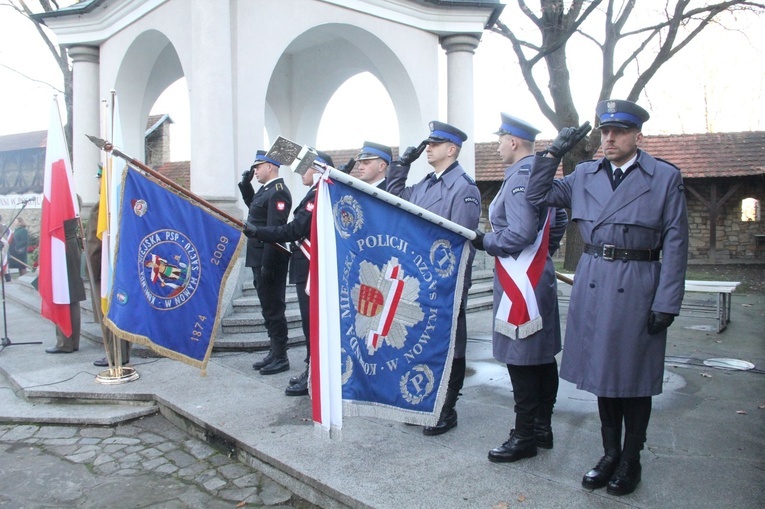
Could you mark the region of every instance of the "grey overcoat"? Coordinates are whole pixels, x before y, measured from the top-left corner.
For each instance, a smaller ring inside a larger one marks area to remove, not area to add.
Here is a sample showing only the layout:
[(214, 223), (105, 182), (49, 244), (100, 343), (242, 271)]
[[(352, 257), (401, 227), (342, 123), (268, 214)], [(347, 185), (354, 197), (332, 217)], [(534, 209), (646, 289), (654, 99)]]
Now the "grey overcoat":
[(636, 168), (627, 175), (614, 192), (610, 183), (608, 163), (604, 159), (582, 162), (565, 178), (554, 181), (555, 168), (549, 165), (531, 173), (525, 196), (533, 204), (571, 208), (571, 218), (578, 226), (584, 242), (595, 245), (612, 244), (618, 248), (637, 249), (662, 249), (662, 261), (608, 261), (599, 255), (583, 254), (577, 266), (568, 315), (563, 356), (560, 372), (561, 377), (600, 397), (643, 397), (661, 394), (666, 344), (666, 330), (653, 336), (647, 333), (647, 322), (651, 310), (678, 315), (683, 297), (688, 245), (688, 224), (685, 193), (680, 172), (676, 167), (639, 150)]
[[(489, 209), (489, 218), (493, 231), (485, 234), (483, 245), (488, 254), (497, 257), (517, 256), (521, 250), (533, 244), (547, 214), (548, 208), (533, 206), (525, 199), (525, 189), (534, 157), (527, 156), (505, 170), (503, 184)], [(493, 330), (493, 354), (495, 359), (506, 364), (519, 365), (540, 365), (554, 362), (554, 356), (561, 351), (561, 335), (557, 296), (557, 288), (554, 265), (547, 244), (541, 247), (548, 252), (543, 272), (534, 293), (542, 321), (542, 329), (522, 339), (511, 338)], [(556, 221), (556, 215), (553, 209), (549, 244), (557, 246), (565, 231), (565, 214)], [(502, 288), (495, 269), (493, 311), (495, 316), (502, 294)], [(537, 164), (543, 164), (557, 166), (557, 161), (549, 158), (540, 158)]]

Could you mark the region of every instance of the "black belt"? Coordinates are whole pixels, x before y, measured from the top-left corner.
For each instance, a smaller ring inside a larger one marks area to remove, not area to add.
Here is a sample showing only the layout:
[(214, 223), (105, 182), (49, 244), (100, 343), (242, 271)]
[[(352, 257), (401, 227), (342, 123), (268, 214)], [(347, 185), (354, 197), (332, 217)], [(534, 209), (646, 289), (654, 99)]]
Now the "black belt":
[(619, 260), (650, 261), (655, 261), (659, 260), (661, 249), (633, 249), (617, 248), (613, 245), (606, 244), (602, 245), (585, 244), (584, 253), (595, 255), (600, 255), (603, 259), (608, 261)]

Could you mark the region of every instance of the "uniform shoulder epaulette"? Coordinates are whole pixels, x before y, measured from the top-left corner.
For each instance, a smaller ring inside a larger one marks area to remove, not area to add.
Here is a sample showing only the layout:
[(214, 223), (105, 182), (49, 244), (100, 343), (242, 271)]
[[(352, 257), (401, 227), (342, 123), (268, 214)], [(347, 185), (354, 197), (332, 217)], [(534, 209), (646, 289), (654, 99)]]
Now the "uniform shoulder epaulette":
[(284, 189), (284, 187), (282, 183), (276, 183), (274, 188), (276, 189), (274, 190), (280, 190)]
[(468, 182), (469, 183), (473, 185), (477, 185), (474, 179), (469, 175), (467, 173), (463, 173), (462, 175)]
[(529, 175), (531, 170), (531, 165), (525, 164), (519, 168), (518, 173), (520, 175)]
[(586, 160), (582, 160), (576, 163), (576, 166), (580, 165), (580, 164), (592, 162), (597, 161), (597, 159), (593, 158)]
[(674, 168), (679, 171), (681, 171), (680, 168), (673, 163), (664, 159), (657, 157), (653, 157), (658, 161), (660, 161)]

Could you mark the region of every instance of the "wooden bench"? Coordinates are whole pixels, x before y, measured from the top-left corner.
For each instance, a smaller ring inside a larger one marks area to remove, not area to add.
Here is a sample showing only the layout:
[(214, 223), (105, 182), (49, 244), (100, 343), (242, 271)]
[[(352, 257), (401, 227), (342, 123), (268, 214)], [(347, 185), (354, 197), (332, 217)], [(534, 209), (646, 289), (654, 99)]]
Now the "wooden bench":
[[(691, 313), (698, 312), (709, 315), (717, 322), (716, 329), (716, 333), (721, 333), (727, 326), (730, 321), (731, 305), (731, 297), (736, 288), (741, 284), (740, 282), (720, 281), (685, 280), (685, 292), (687, 297), (689, 293), (701, 293), (714, 294), (713, 305), (706, 302), (694, 302), (684, 299), (681, 309)], [(558, 279), (572, 285), (574, 276), (573, 274), (566, 274), (556, 273)]]

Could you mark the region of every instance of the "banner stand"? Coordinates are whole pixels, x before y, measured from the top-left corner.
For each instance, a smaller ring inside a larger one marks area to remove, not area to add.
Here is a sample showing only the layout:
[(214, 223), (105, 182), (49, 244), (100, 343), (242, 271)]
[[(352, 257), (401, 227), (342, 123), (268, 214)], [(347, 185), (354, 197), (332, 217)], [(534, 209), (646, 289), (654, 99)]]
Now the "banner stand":
[(96, 383), (107, 385), (117, 385), (127, 383), (133, 381), (138, 380), (140, 376), (136, 369), (132, 367), (114, 367), (103, 371), (98, 374), (95, 379)]

